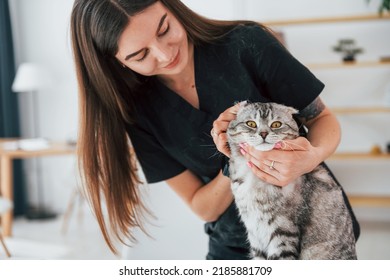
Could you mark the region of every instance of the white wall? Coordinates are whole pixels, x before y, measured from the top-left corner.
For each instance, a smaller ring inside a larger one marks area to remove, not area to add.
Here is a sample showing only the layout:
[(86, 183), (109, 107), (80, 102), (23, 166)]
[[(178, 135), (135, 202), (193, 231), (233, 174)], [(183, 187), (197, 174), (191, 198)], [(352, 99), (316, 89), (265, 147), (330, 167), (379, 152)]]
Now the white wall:
[[(48, 0), (20, 0), (16, 1), (9, 1), (10, 5), (13, 27), (16, 62), (17, 66), (24, 62), (31, 62), (41, 64), (49, 70), (53, 78), (53, 86), (40, 92), (34, 97), (38, 99), (39, 108), (38, 117), (40, 129), (40, 136), (53, 140), (62, 140), (75, 139), (77, 131), (77, 90), (68, 33), (69, 15), (73, 1), (63, 0), (52, 1)], [(42, 158), (41, 163), (43, 171), (43, 189), (45, 193), (45, 204), (58, 212), (62, 211), (65, 207), (69, 193), (74, 185), (74, 158), (70, 156), (56, 157)], [(20, 110), (22, 115), (21, 119), (22, 137), (32, 137), (32, 124), (31, 94), (25, 93), (19, 95)], [(29, 185), (28, 190), (31, 202), (37, 201), (37, 190), (35, 173), (36, 167), (33, 160), (27, 160), (25, 166), (25, 172), (29, 174), (27, 178)]]
[[(77, 87), (74, 74), (68, 32), (70, 10), (73, 2), (68, 0), (19, 0), (10, 1), (13, 21), (17, 64), (24, 62), (35, 62), (47, 66), (52, 72), (56, 80), (55, 86), (39, 95), (41, 134), (51, 139), (60, 140), (75, 138), (77, 129)], [(190, 258), (204, 258), (206, 251), (206, 237), (203, 233), (202, 224), (172, 192), (164, 183), (150, 186), (150, 203), (158, 218), (158, 227), (151, 227), (151, 233), (156, 240), (152, 241), (139, 234), (140, 243), (127, 253), (128, 258)], [(376, 12), (379, 0), (372, 0), (369, 5), (365, 0), (239, 0), (182, 0), (188, 5), (205, 16), (223, 19), (234, 19), (245, 18), (261, 21), (296, 18), (348, 15), (356, 15)], [(357, 58), (363, 60), (373, 60), (382, 55), (389, 55), (390, 45), (390, 21), (381, 22), (321, 24), (283, 28), (290, 51), (303, 63), (339, 61), (340, 57), (330, 50), (339, 38), (353, 37), (366, 52)], [(375, 69), (327, 70), (314, 70), (315, 74), (327, 84), (322, 98), (331, 106), (378, 104), (383, 103), (383, 94), (389, 85), (390, 67), (379, 67)], [(390, 140), (389, 115), (365, 115), (360, 117), (350, 116), (339, 117), (343, 127), (343, 137), (340, 150), (369, 150), (372, 144), (377, 143), (383, 146)], [(351, 192), (363, 192), (372, 191), (378, 193), (389, 192), (389, 161), (362, 163), (345, 162), (331, 162), (331, 166), (347, 190)], [(74, 158), (56, 157), (42, 160), (45, 176), (44, 187), (48, 204), (61, 213), (64, 209), (71, 189), (74, 183), (73, 172)], [(21, 96), (21, 103), (24, 135), (29, 136), (29, 107), (27, 100)], [(34, 186), (28, 189), (33, 192)]]

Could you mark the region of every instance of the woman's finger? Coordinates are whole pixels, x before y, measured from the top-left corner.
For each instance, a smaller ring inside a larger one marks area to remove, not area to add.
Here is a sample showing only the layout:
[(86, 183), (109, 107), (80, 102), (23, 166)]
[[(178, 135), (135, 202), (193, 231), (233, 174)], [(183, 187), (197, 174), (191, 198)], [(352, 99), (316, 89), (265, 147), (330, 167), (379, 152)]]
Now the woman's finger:
[(267, 168), (265, 166), (264, 169), (260, 168), (252, 163), (250, 162), (248, 162), (248, 167), (251, 169), (255, 176), (259, 178), (263, 181), (273, 185), (280, 186), (281, 186), (281, 183), (278, 177), (278, 174), (269, 170), (265, 169)]
[(279, 173), (277, 166), (280, 166), (281, 163), (274, 160), (260, 159), (260, 160), (249, 153), (246, 152), (244, 148), (241, 148), (240, 150), (241, 154), (245, 157), (248, 162), (250, 162), (268, 174), (270, 174), (274, 176), (277, 173)]
[(216, 142), (216, 146), (219, 151), (228, 157), (230, 157), (231, 152), (227, 142), (227, 137), (226, 133), (220, 133), (217, 138)]

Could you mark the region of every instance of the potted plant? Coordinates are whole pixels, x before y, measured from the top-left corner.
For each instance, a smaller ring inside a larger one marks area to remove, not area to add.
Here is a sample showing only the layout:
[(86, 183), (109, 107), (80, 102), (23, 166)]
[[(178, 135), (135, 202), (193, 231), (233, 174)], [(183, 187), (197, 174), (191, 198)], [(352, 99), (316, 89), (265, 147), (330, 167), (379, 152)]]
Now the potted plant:
[(356, 47), (355, 42), (353, 39), (340, 39), (337, 45), (333, 47), (333, 50), (337, 52), (341, 52), (343, 55), (343, 61), (346, 62), (354, 62), (356, 54), (362, 53), (364, 49)]
[[(390, 12), (390, 0), (382, 0), (378, 10), (380, 15), (382, 15), (384, 11)], [(369, 2), (372, 0), (367, 0), (367, 2)]]

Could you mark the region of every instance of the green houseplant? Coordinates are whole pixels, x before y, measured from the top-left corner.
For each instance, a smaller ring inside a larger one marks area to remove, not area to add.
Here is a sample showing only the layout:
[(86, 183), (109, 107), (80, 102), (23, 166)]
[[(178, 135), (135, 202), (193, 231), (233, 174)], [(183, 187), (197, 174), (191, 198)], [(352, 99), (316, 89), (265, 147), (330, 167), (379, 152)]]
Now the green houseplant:
[(352, 39), (341, 39), (338, 41), (338, 45), (334, 46), (333, 50), (337, 52), (341, 52), (343, 55), (343, 61), (346, 62), (354, 62), (356, 54), (362, 53), (364, 49), (356, 47), (355, 41)]
[(383, 0), (381, 6), (379, 8), (379, 13), (381, 14), (385, 11), (389, 12), (390, 10), (390, 0)]
[[(378, 9), (380, 15), (382, 15), (384, 11), (390, 12), (390, 0), (382, 0), (380, 5)], [(367, 2), (369, 2), (372, 0), (367, 0)]]

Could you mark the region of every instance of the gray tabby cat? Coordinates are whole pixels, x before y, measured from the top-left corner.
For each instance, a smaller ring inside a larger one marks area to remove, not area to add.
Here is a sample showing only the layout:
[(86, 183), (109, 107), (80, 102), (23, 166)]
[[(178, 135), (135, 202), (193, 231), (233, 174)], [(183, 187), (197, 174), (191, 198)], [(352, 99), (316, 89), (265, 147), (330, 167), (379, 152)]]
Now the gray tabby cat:
[(294, 182), (284, 187), (278, 187), (262, 181), (248, 168), (246, 159), (240, 152), (240, 143), (247, 143), (259, 150), (264, 151), (271, 150), (278, 141), (288, 145), (288, 140), (299, 136), (299, 129), (292, 115), (299, 112), (293, 108), (273, 103), (242, 103), (236, 119), (230, 123), (227, 132), (231, 155), (229, 168), (233, 194), (242, 220), (247, 230), (253, 258), (260, 259), (356, 259), (355, 239), (352, 224), (352, 220), (343, 198), (341, 188), (333, 179), (324, 167), (319, 166), (310, 173), (303, 175)]

